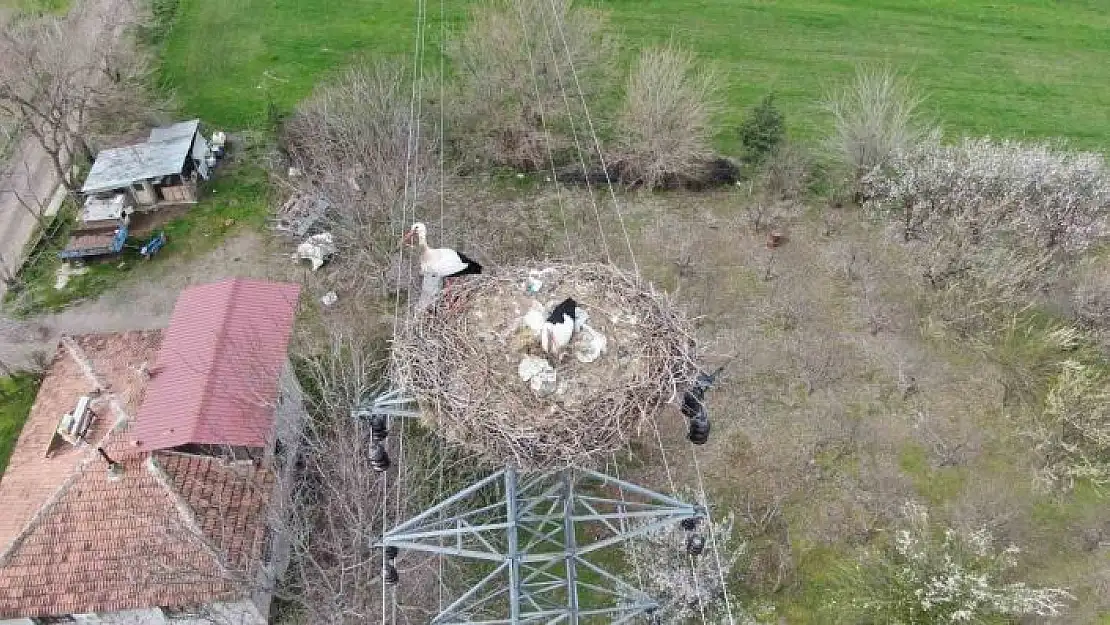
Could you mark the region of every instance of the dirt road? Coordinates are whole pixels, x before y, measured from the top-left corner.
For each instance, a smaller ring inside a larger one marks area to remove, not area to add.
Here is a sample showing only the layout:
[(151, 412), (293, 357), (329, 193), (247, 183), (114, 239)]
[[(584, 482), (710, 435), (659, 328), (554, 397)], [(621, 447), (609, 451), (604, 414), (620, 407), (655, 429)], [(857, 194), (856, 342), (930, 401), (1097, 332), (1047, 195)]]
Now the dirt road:
[[(48, 216), (52, 211), (48, 210), (59, 186), (59, 181), (48, 156), (33, 138), (25, 138), (2, 174), (4, 179), (0, 183), (0, 276), (14, 275), (22, 265), (31, 238), (37, 228), (37, 221), (31, 211), (41, 211)], [(6, 291), (6, 284), (0, 281), (0, 299)]]

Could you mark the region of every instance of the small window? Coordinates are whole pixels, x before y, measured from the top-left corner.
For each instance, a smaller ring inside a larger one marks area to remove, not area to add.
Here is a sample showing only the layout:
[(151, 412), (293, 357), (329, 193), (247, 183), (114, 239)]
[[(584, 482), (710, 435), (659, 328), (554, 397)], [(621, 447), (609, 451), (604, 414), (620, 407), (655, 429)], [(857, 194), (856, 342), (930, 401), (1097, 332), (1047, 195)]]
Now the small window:
[(144, 190), (144, 186), (142, 182), (134, 182), (131, 186), (133, 190), (138, 191), (142, 191)]

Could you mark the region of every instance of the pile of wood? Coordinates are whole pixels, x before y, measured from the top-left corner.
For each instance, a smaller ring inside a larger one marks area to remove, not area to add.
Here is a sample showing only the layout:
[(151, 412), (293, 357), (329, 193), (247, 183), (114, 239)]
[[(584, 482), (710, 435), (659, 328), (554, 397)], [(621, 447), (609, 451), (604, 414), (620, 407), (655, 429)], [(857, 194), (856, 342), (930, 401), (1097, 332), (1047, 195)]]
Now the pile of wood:
[(328, 200), (320, 194), (304, 191), (297, 191), (278, 209), (276, 218), (275, 229), (281, 232), (297, 238), (303, 237), (325, 214), (330, 206)]

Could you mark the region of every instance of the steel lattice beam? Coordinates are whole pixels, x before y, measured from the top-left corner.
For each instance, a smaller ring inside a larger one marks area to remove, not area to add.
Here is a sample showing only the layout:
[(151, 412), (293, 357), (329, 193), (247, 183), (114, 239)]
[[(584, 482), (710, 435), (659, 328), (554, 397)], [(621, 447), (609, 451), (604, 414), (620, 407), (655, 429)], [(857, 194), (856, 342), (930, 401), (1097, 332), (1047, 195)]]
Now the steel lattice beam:
[[(588, 559), (591, 554), (668, 524), (705, 516), (701, 508), (596, 471), (577, 469), (522, 475), (507, 467), (465, 488), (427, 510), (385, 532), (377, 547), (387, 546), (489, 562), (493, 569), (432, 620), (433, 625), (578, 625), (582, 621), (624, 623), (659, 606), (652, 599)], [(586, 524), (605, 530), (594, 534), (585, 533)], [(583, 602), (582, 590), (588, 590), (589, 601)]]

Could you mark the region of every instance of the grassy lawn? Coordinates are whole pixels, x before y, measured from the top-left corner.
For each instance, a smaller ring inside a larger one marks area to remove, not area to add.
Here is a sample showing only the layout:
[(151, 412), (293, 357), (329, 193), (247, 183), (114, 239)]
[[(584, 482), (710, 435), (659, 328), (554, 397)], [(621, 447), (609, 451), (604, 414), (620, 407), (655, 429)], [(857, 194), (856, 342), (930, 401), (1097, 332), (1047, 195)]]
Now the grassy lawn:
[[(719, 64), (728, 76), (728, 106), (721, 148), (731, 149), (728, 130), (766, 91), (775, 91), (794, 135), (807, 139), (818, 135), (826, 123), (818, 104), (828, 84), (849, 76), (858, 62), (889, 63), (909, 72), (930, 97), (924, 110), (952, 132), (1028, 137), (1066, 136), (1083, 147), (1104, 149), (1110, 132), (1110, 24), (1110, 5), (1097, 2), (1021, 0), (999, 3), (982, 0), (928, 0), (911, 4), (894, 0), (702, 0), (601, 0), (587, 3), (612, 11), (612, 24), (630, 48), (674, 39)], [(226, 127), (263, 126), (269, 101), (284, 111), (310, 91), (317, 79), (357, 53), (411, 54), (416, 3), (405, 0), (231, 0), (219, 3), (181, 0), (177, 21), (165, 44), (163, 78), (179, 95), (185, 112)], [(429, 2), (426, 40), (432, 60), (439, 47), (439, 9)], [(448, 22), (457, 27), (468, 5), (449, 2)]]
[[(310, 91), (320, 75), (342, 65), (357, 53), (411, 54), (416, 3), (393, 0), (231, 0), (224, 2), (181, 0), (177, 19), (165, 43), (162, 72), (167, 86), (175, 90), (187, 115), (201, 115), (207, 122), (229, 128), (264, 127), (270, 101), (281, 111), (287, 111)], [(435, 47), (438, 36), (438, 6), (429, 3), (428, 45)], [(460, 3), (451, 3), (453, 16), (462, 15)]]
[(0, 377), (0, 474), (4, 471), (7, 465), (9, 457), (19, 436), (22, 427), (28, 416), (38, 390), (40, 379), (37, 375), (27, 374), (19, 374), (8, 377)]
[(33, 13), (46, 12), (61, 14), (68, 10), (71, 4), (70, 0), (0, 0), (0, 9), (14, 9), (18, 11)]

